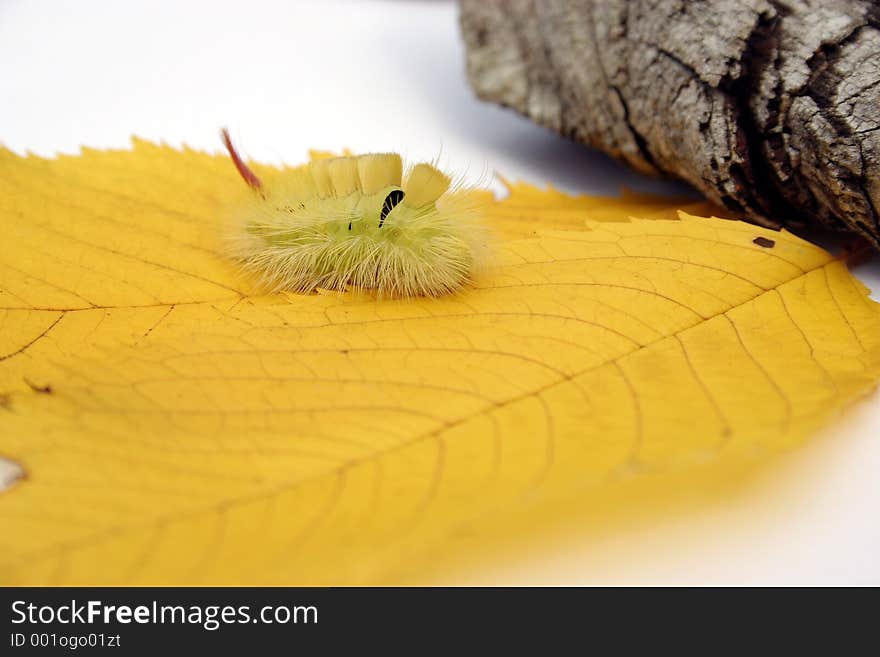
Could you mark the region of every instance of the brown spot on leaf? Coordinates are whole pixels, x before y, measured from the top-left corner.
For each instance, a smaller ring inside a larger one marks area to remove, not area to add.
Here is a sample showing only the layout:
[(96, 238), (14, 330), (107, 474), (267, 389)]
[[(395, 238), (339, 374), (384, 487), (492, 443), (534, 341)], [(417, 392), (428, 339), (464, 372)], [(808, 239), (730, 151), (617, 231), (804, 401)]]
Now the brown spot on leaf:
[(34, 392), (41, 394), (52, 394), (53, 390), (51, 385), (47, 384), (43, 385), (39, 385), (32, 382), (25, 378), (24, 381)]
[(761, 247), (766, 248), (773, 248), (775, 245), (775, 241), (762, 236), (759, 236), (753, 239), (753, 243)]

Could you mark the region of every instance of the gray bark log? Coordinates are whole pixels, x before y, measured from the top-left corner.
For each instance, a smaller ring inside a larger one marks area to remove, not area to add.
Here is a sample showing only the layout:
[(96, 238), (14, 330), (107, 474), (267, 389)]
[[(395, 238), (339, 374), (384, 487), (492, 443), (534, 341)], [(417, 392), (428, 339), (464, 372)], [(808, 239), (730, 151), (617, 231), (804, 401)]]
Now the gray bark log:
[(690, 183), (712, 200), (749, 219), (766, 225), (798, 227), (811, 223), (861, 234), (880, 247), (880, 1), (858, 0), (461, 0), (461, 23), (466, 44), (469, 81), (481, 98), (505, 105), (562, 134), (621, 159), (641, 172), (672, 175)]

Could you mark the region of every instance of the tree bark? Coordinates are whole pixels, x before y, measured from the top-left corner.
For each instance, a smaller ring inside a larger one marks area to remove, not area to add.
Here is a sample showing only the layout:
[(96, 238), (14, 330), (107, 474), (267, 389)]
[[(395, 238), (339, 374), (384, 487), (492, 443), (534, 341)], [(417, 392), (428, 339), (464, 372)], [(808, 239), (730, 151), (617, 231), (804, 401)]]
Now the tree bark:
[(880, 247), (880, 1), (858, 0), (461, 0), (461, 23), (466, 44), (469, 81), (481, 98), (505, 105), (574, 140), (602, 150), (645, 173), (671, 175), (687, 181), (711, 199), (747, 219), (771, 226), (799, 227), (810, 223), (860, 234)]

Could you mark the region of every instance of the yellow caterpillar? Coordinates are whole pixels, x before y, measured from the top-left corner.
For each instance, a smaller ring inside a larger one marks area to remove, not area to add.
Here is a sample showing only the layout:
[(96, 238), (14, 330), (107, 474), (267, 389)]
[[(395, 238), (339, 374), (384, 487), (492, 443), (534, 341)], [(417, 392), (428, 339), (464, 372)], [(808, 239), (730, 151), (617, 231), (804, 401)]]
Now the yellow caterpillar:
[(224, 129), (222, 137), (234, 165), (254, 194), (239, 208), (229, 244), (230, 255), (272, 291), (310, 292), (317, 288), (340, 290), (354, 288), (375, 290), (380, 297), (438, 296), (454, 292), (468, 282), (485, 248), (484, 234), (477, 221), (477, 214), (468, 196), (450, 188), (451, 178), (427, 162), (414, 165), (404, 177), (401, 156), (392, 153), (372, 154), (317, 160), (305, 166), (286, 170), (267, 185), (243, 162)]

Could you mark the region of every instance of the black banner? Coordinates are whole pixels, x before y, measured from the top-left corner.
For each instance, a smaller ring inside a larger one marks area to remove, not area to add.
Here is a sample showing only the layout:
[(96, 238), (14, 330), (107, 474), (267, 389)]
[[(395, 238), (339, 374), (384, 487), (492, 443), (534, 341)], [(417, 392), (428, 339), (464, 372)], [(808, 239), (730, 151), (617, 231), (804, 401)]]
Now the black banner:
[(827, 599), (820, 603), (800, 591), (764, 591), (695, 589), (671, 591), (666, 589), (472, 588), (0, 588), (3, 634), (0, 638), (0, 655), (78, 653), (116, 655), (194, 654), (259, 652), (255, 654), (346, 654), (351, 651), (419, 655), (424, 653), (473, 654), (477, 645), (492, 645), (491, 655), (502, 648), (541, 654), (612, 654), (638, 648), (700, 646), (713, 654), (718, 645), (767, 650), (772, 645), (788, 650), (806, 638), (817, 649), (821, 634), (831, 636), (835, 655), (873, 627), (875, 605), (866, 605), (847, 617), (847, 627), (834, 633), (834, 618), (845, 606)]

